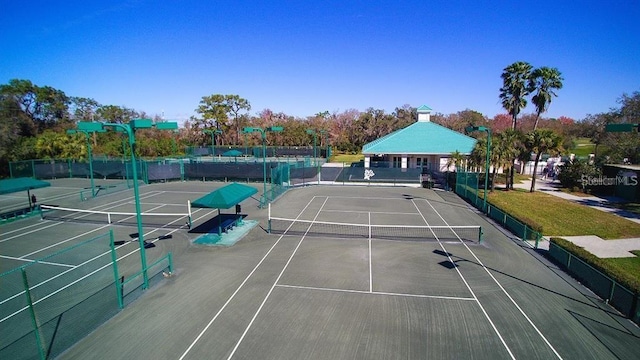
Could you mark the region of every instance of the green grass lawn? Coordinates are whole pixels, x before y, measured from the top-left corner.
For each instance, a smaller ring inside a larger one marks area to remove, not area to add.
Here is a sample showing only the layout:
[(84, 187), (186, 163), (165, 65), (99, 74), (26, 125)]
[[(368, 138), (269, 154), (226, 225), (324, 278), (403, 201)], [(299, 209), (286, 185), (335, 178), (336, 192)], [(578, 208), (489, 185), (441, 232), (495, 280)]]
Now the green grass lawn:
[(640, 250), (638, 251), (632, 251), (632, 253), (636, 255), (636, 257), (620, 258), (614, 258), (602, 259), (614, 267), (618, 268), (618, 270), (628, 274), (635, 275), (636, 287), (640, 287)]
[(362, 154), (347, 154), (335, 153), (331, 158), (331, 162), (343, 163), (347, 163), (358, 162), (364, 159), (364, 155)]
[[(640, 237), (640, 225), (615, 215), (611, 214), (547, 194), (539, 192), (517, 191), (495, 191), (489, 194), (489, 201), (523, 222), (529, 222), (531, 227), (535, 224), (542, 226), (542, 233), (546, 236), (559, 236), (596, 235), (604, 239), (615, 239), (635, 237)], [(640, 289), (640, 251), (632, 251), (637, 257), (599, 259), (612, 269), (602, 271), (619, 274), (625, 279), (624, 284), (632, 289)]]
[(591, 143), (590, 139), (588, 138), (579, 138), (575, 140), (576, 144), (576, 147), (570, 151), (579, 157), (586, 157), (590, 154), (595, 152), (595, 144)]
[(615, 239), (635, 237), (640, 237), (640, 225), (621, 217), (540, 192), (529, 193), (528, 191), (503, 191), (497, 190), (489, 194), (489, 202), (524, 222), (529, 224), (533, 228), (542, 227), (542, 233), (546, 236), (563, 236), (596, 235), (604, 239)]

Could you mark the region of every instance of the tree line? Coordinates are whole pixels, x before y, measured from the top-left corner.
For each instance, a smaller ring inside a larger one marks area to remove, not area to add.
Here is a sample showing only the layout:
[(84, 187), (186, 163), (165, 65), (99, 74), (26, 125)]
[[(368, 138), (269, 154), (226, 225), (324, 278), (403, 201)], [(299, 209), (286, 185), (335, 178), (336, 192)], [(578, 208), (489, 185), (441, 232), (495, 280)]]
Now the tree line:
[[(397, 107), (390, 113), (380, 109), (368, 108), (363, 111), (351, 109), (340, 112), (321, 111), (305, 118), (296, 117), (264, 109), (252, 115), (250, 101), (237, 95), (214, 94), (202, 97), (195, 109), (196, 114), (184, 122), (176, 133), (148, 130), (137, 131), (137, 151), (141, 157), (155, 157), (183, 155), (187, 146), (210, 146), (212, 138), (205, 130), (221, 130), (214, 138), (217, 146), (256, 146), (262, 144), (258, 134), (243, 135), (242, 129), (247, 126), (255, 127), (280, 126), (286, 128), (283, 133), (267, 133), (267, 144), (281, 146), (312, 146), (314, 138), (305, 130), (312, 129), (318, 134), (318, 146), (331, 145), (335, 151), (358, 153), (364, 144), (418, 121), (416, 107), (405, 105)], [(5, 177), (9, 175), (8, 165), (9, 161), (62, 158), (86, 159), (87, 154), (84, 136), (66, 134), (66, 130), (75, 128), (78, 121), (102, 121), (126, 124), (134, 118), (151, 118), (155, 121), (164, 121), (162, 116), (118, 105), (104, 105), (91, 98), (68, 96), (64, 91), (47, 86), (39, 86), (28, 80), (14, 79), (0, 86), (0, 176)], [(637, 122), (640, 94), (623, 95), (619, 102), (622, 107), (576, 121), (567, 117), (547, 118), (542, 116), (550, 103), (532, 99), (537, 111), (527, 114), (520, 114), (526, 105), (526, 98), (530, 93), (535, 99), (553, 98), (556, 87), (551, 87), (549, 96), (540, 93), (534, 85), (539, 79), (535, 70), (529, 67), (529, 75), (516, 77), (523, 80), (528, 91), (518, 93), (526, 95), (517, 101), (506, 90), (507, 78), (500, 95), (507, 112), (490, 118), (476, 111), (467, 109), (451, 114), (434, 113), (431, 117), (433, 122), (460, 132), (470, 125), (481, 125), (491, 128), (497, 144), (503, 141), (506, 150), (494, 153), (496, 163), (517, 157), (514, 148), (522, 148), (523, 140), (510, 133), (517, 131), (522, 134), (535, 130), (547, 129), (562, 138), (562, 149), (569, 151), (575, 146), (574, 138), (589, 137), (597, 146), (599, 159), (618, 162), (625, 158), (634, 163), (638, 163), (637, 139), (628, 134), (604, 133), (604, 125), (613, 122)], [(128, 148), (123, 146), (121, 134), (108, 132), (91, 137), (94, 153), (98, 155), (119, 156), (127, 155)], [(480, 140), (474, 156), (481, 154), (483, 133), (473, 133)]]

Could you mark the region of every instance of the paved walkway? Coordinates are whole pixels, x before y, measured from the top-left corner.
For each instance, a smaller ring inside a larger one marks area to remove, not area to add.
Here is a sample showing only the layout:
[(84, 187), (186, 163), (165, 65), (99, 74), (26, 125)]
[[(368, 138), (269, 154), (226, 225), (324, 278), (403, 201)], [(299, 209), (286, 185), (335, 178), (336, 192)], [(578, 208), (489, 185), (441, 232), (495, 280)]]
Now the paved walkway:
[[(632, 250), (640, 250), (640, 238), (608, 240), (604, 240), (597, 236), (593, 235), (586, 235), (582, 236), (559, 236), (585, 249), (598, 257), (603, 258), (633, 257)], [(536, 179), (536, 191), (540, 191), (603, 211), (615, 214), (637, 223), (640, 224), (640, 215), (619, 209), (611, 205), (623, 200), (613, 197), (577, 196), (560, 190), (560, 185), (558, 181), (549, 181), (542, 179)], [(515, 188), (531, 189), (531, 181), (523, 181), (522, 183), (514, 184)], [(548, 248), (548, 243), (544, 242), (540, 244), (540, 248)]]

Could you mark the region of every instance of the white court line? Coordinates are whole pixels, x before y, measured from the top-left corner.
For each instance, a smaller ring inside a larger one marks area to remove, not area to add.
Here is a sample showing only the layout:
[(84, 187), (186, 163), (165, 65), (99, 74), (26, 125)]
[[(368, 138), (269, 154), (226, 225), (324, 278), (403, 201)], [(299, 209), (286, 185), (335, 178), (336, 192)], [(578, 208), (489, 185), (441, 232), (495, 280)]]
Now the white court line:
[[(3, 238), (0, 243), (17, 238), (55, 226), (63, 225), (63, 222), (52, 222), (51, 225), (45, 226), (43, 227), (41, 222), (37, 222), (37, 223), (24, 227), (19, 228), (3, 234), (18, 233), (20, 234), (7, 238)], [(104, 210), (130, 203), (130, 199), (122, 199), (110, 203), (97, 206), (90, 209), (93, 210), (100, 209)], [(25, 230), (33, 227), (37, 227), (37, 229), (32, 231), (24, 232)], [(151, 196), (155, 196), (155, 194)]]
[[(480, 308), (482, 312), (487, 319), (512, 359), (516, 360), (512, 352), (495, 325), (484, 308), (480, 302), (472, 289), (460, 271), (444, 246), (435, 233), (436, 232), (432, 232), (434, 236), (438, 242), (441, 248), (447, 255), (448, 260), (449, 260), (471, 294)], [(412, 198), (412, 202), (416, 209), (421, 215), (426, 225), (430, 225), (429, 224), (426, 219), (422, 214), (422, 213), (413, 199)], [(460, 242), (464, 243), (463, 241)]]
[(369, 232), (368, 241), (369, 261), (369, 292), (373, 293), (373, 286), (372, 265), (372, 249), (371, 228), (371, 213), (369, 212), (368, 216)]
[[(485, 272), (489, 275), (502, 291), (516, 307), (519, 311), (540, 336), (546, 344), (554, 353), (559, 359), (563, 359), (560, 355), (547, 339), (528, 316), (510, 295), (506, 290), (493, 275), (471, 249), (462, 241), (461, 242), (467, 249), (478, 263), (481, 265)], [(429, 201), (425, 199), (425, 200), (438, 216), (448, 225), (446, 221)]]
[[(82, 280), (108, 267), (113, 266), (111, 261), (106, 264), (86, 275), (60, 288), (35, 302), (33, 303), (36, 304), (56, 294)], [(93, 257), (71, 269), (65, 271), (28, 288), (30, 289), (34, 289), (70, 272), (77, 268), (108, 254), (110, 250)], [(0, 301), (0, 305), (1, 305), (15, 298), (23, 295), (25, 292), (24, 290), (10, 297)], [(19, 313), (29, 308), (26, 306), (1, 319), (0, 318), (0, 323)], [(135, 249), (117, 259), (119, 261), (139, 251), (139, 247)], [(165, 226), (151, 230), (143, 235), (148, 235), (163, 228)], [(179, 230), (180, 229), (174, 229), (167, 234), (170, 234)], [(130, 243), (126, 243), (117, 247), (118, 249)], [(212, 211), (197, 219), (199, 219), (214, 212)], [(177, 219), (173, 221), (175, 222), (181, 219)], [(159, 241), (158, 239), (151, 242)]]
[[(196, 337), (180, 357), (179, 360), (184, 359), (195, 345), (227, 306), (235, 297), (238, 292), (242, 289), (245, 284), (253, 275), (260, 266), (266, 259), (268, 256), (284, 237), (284, 233), (278, 239), (269, 249), (258, 263), (246, 277), (242, 282), (231, 295), (219, 310)], [(315, 198), (315, 195), (302, 210), (296, 219), (300, 217), (305, 210), (309, 207)], [(289, 228), (294, 224), (292, 223)]]
[(336, 196), (332, 195), (331, 198), (351, 199), (356, 199), (375, 200), (397, 200), (406, 201), (406, 198), (390, 197), (368, 197), (348, 196)]
[(153, 205), (153, 206), (157, 205), (172, 206), (181, 207), (185, 207), (188, 205), (184, 204), (178, 204), (160, 203), (156, 203), (144, 202), (139, 203), (142, 205)]
[(14, 257), (2, 255), (0, 255), (0, 258), (2, 258), (19, 261), (33, 263), (37, 262), (37, 263), (56, 266), (67, 267), (74, 268), (77, 266), (75, 265), (66, 264), (60, 263), (49, 262), (45, 261), (41, 261), (26, 259)]
[(395, 215), (410, 215), (419, 216), (419, 214), (417, 213), (412, 212), (408, 213), (402, 212), (388, 212), (372, 211), (368, 211), (360, 210), (362, 211), (354, 210), (342, 210), (331, 209), (327, 209), (322, 211), (341, 213), (367, 213), (374, 214)]
[[(296, 247), (290, 256), (285, 265), (276, 279), (251, 320), (238, 341), (231, 352), (227, 359), (231, 359), (237, 350), (246, 335), (271, 294), (290, 263), (304, 240), (308, 232), (311, 228), (311, 224), (305, 233), (301, 238)], [(313, 220), (317, 219), (326, 203), (329, 199), (328, 195)]]
[[(113, 224), (107, 224), (94, 229), (90, 230), (83, 233), (67, 239), (39, 249), (30, 253), (20, 256), (23, 258), (30, 256), (60, 245), (78, 238), (103, 229), (108, 227)], [(43, 230), (51, 227), (60, 225), (65, 222), (55, 222), (50, 225), (43, 227), (39, 229), (24, 233), (18, 236), (15, 236), (6, 240), (12, 239), (20, 236), (25, 235)], [(108, 209), (122, 205), (122, 203), (116, 204), (121, 201), (117, 201), (106, 205), (102, 205), (94, 208), (99, 208)]]
[(462, 301), (478, 301), (474, 298), (456, 297), (445, 296), (429, 295), (418, 294), (398, 293), (372, 291), (354, 290), (344, 289), (330, 288), (310, 287), (306, 286), (290, 285), (279, 284), (275, 287), (289, 288), (293, 289), (314, 290), (320, 291), (339, 292), (349, 293), (364, 294), (383, 295), (387, 296), (410, 297), (433, 299), (455, 300)]

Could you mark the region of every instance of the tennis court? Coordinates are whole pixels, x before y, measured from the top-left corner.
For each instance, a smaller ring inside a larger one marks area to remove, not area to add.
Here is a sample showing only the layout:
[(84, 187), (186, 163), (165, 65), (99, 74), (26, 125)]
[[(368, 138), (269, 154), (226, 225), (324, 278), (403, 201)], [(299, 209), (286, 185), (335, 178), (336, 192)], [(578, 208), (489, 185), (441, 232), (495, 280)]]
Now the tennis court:
[[(243, 240), (231, 247), (205, 247), (192, 245), (194, 235), (186, 229), (165, 227), (149, 228), (149, 237), (173, 232), (173, 239), (155, 242), (159, 247), (149, 250), (174, 253), (174, 276), (161, 280), (127, 307), (59, 357), (63, 359), (81, 358), (248, 359), (369, 359), (373, 358), (578, 359), (634, 359), (640, 351), (640, 330), (532, 250), (499, 231), (452, 193), (425, 189), (394, 187), (331, 187), (315, 186), (289, 190), (268, 209), (242, 204), (249, 218), (261, 221)], [(145, 210), (159, 210), (171, 203), (177, 212), (182, 201), (204, 194), (206, 183), (190, 182), (142, 186), (142, 204)], [(70, 222), (51, 222), (68, 228), (63, 238), (89, 224)], [(114, 226), (117, 238), (128, 237), (129, 226)], [(3, 234), (2, 256), (9, 251)], [(101, 205), (117, 203), (115, 196)], [(274, 232), (267, 234), (271, 217)], [(200, 221), (210, 217), (202, 210)], [(92, 209), (102, 200), (94, 199)], [(477, 236), (479, 226), (483, 237)]]

